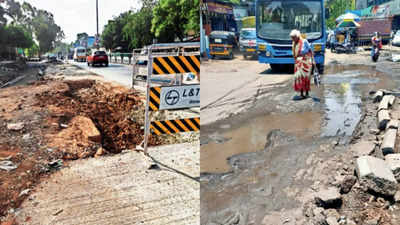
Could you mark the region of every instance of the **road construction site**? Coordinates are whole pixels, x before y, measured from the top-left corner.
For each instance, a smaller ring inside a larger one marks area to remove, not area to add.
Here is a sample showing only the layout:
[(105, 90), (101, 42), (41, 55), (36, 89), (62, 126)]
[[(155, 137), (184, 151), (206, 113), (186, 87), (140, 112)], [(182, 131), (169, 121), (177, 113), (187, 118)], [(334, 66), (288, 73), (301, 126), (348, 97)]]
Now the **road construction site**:
[[(145, 93), (106, 80), (101, 76), (73, 65), (62, 63), (30, 63), (25, 69), (3, 70), (0, 77), (9, 76), (1, 83), (6, 84), (0, 91), (0, 177), (0, 221), (6, 224), (138, 224), (199, 224), (199, 156), (198, 133), (190, 132), (184, 134), (149, 136), (149, 157), (135, 149), (143, 140)], [(154, 119), (168, 119), (196, 114), (191, 111), (165, 111), (154, 113)]]

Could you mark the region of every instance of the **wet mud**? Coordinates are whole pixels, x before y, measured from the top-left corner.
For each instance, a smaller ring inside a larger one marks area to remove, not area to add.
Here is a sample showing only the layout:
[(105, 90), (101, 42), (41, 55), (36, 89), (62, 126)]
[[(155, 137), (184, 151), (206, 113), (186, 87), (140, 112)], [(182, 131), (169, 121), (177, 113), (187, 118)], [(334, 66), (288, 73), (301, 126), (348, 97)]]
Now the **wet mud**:
[(201, 224), (218, 223), (224, 223), (222, 219), (240, 213), (241, 224), (260, 224), (266, 212), (271, 210), (278, 211), (283, 209), (288, 210), (296, 207), (300, 204), (295, 197), (296, 193), (292, 190), (311, 186), (312, 181), (307, 179), (294, 180), (296, 173), (307, 169), (307, 157), (314, 152), (319, 152), (327, 148), (332, 148), (338, 151), (344, 151), (346, 146), (352, 139), (362, 117), (364, 101), (368, 98), (370, 91), (383, 88), (388, 89), (395, 88), (398, 80), (394, 81), (392, 77), (376, 70), (374, 66), (346, 65), (332, 65), (327, 67), (322, 79), (322, 85), (318, 88), (313, 87), (311, 97), (305, 100), (293, 101), (294, 94), (289, 82), (286, 87), (272, 90), (272, 97), (260, 100), (257, 105), (244, 115), (235, 116), (204, 127), (201, 134), (201, 216)]

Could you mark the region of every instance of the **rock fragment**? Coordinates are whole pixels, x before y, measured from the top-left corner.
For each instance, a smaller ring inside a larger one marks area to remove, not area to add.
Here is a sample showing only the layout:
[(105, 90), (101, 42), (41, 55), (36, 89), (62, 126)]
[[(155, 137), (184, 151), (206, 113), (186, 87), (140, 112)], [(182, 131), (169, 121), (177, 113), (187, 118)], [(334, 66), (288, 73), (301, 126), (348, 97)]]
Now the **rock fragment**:
[(361, 141), (357, 143), (353, 145), (352, 144), (351, 150), (356, 156), (361, 157), (359, 156), (369, 155), (373, 152), (375, 147), (375, 143), (374, 143), (370, 141)]
[(336, 218), (334, 217), (328, 217), (326, 220), (327, 224), (330, 225), (339, 225), (339, 223), (338, 223)]
[(374, 102), (378, 102), (381, 101), (384, 95), (383, 91), (379, 91), (381, 90), (378, 91), (374, 94), (373, 99)]
[(398, 153), (396, 154), (389, 154), (385, 156), (385, 161), (391, 170), (393, 174), (397, 181), (400, 181), (400, 154)]
[(3, 160), (5, 161), (0, 161), (0, 169), (8, 171), (8, 172), (18, 168), (18, 166), (13, 163), (14, 162), (7, 160)]
[(370, 156), (363, 156), (358, 158), (356, 162), (356, 171), (361, 185), (368, 189), (383, 195), (392, 196), (396, 193), (397, 189), (397, 182), (392, 172), (385, 162), (384, 160)]
[(397, 131), (396, 129), (388, 129), (385, 133), (381, 147), (382, 152), (384, 155), (389, 154), (390, 154), (394, 153), (394, 149), (396, 141)]
[(380, 130), (384, 130), (385, 129), (387, 124), (390, 120), (390, 118), (388, 110), (383, 110), (385, 109), (378, 111), (378, 127)]
[(336, 208), (340, 206), (342, 202), (342, 199), (338, 189), (334, 187), (329, 187), (329, 188), (322, 190), (316, 193), (315, 197), (315, 201), (317, 205), (326, 209), (329, 208)]
[(340, 188), (341, 193), (345, 193), (345, 194), (349, 192), (350, 192), (350, 191), (353, 186), (357, 181), (357, 178), (356, 177), (351, 175), (352, 176), (346, 176), (341, 184), (341, 190)]
[(24, 123), (22, 122), (18, 122), (20, 123), (8, 123), (7, 125), (7, 129), (13, 131), (18, 131), (24, 128)]
[(399, 120), (395, 119), (392, 119), (387, 125), (387, 129), (398, 129), (399, 124)]

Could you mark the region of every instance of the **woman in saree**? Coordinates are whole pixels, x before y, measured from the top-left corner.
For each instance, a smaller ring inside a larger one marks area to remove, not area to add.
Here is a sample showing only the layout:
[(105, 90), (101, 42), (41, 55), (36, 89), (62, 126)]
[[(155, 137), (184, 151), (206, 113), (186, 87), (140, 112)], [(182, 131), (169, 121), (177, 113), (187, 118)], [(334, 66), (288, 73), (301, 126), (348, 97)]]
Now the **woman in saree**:
[(294, 89), (296, 92), (300, 92), (301, 98), (305, 98), (309, 96), (310, 88), (310, 83), (313, 65), (314, 60), (313, 59), (313, 53), (310, 45), (307, 40), (302, 38), (300, 31), (296, 30), (292, 30), (290, 34), (293, 42), (292, 43), (293, 56), (295, 61), (294, 70)]

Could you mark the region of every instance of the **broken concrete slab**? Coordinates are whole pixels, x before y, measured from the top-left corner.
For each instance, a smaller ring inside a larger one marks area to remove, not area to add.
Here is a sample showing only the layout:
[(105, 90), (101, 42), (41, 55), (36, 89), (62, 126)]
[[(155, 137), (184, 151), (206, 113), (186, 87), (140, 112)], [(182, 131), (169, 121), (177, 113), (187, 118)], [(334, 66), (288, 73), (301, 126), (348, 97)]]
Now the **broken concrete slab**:
[(320, 191), (315, 194), (315, 201), (317, 205), (326, 209), (329, 208), (335, 208), (340, 207), (341, 203), (342, 203), (342, 199), (340, 194), (338, 188), (332, 187), (330, 187), (326, 189)]
[(383, 130), (385, 129), (387, 124), (390, 120), (389, 111), (384, 109), (378, 112), (378, 129)]
[(388, 109), (389, 107), (389, 103), (391, 99), (392, 98), (388, 95), (385, 95), (380, 102), (380, 103), (378, 107), (378, 111), (384, 109)]
[(387, 164), (391, 170), (397, 181), (400, 181), (400, 154), (396, 153), (398, 154), (389, 154), (385, 156), (385, 160)]
[(374, 94), (373, 99), (374, 100), (372, 101), (377, 102), (381, 101), (384, 95), (383, 91), (378, 91)]
[(397, 131), (396, 129), (388, 129), (385, 133), (381, 147), (382, 152), (384, 155), (389, 154), (390, 154), (394, 153), (394, 149), (396, 141)]
[(8, 123), (7, 125), (7, 129), (13, 131), (18, 131), (24, 128), (24, 123), (22, 122), (18, 122), (20, 123)]
[(328, 217), (326, 220), (327, 224), (330, 225), (339, 225), (339, 223), (338, 223), (336, 218), (334, 217)]
[(392, 196), (396, 193), (397, 189), (397, 182), (391, 170), (384, 160), (370, 156), (362, 156), (357, 159), (356, 164), (356, 172), (358, 176), (361, 185), (373, 191), (383, 195)]
[(397, 191), (395, 195), (394, 196), (394, 200), (396, 203), (400, 202), (400, 191)]
[(395, 96), (391, 95), (387, 95), (389, 96), (389, 106), (393, 106), (394, 102), (395, 102)]
[(374, 142), (370, 141), (361, 141), (351, 146), (351, 150), (356, 156), (361, 157), (359, 156), (370, 155), (374, 151), (375, 147), (376, 144)]
[(388, 123), (386, 128), (389, 129), (398, 129), (399, 124), (399, 120), (395, 119), (393, 119), (388, 122), (390, 123)]

